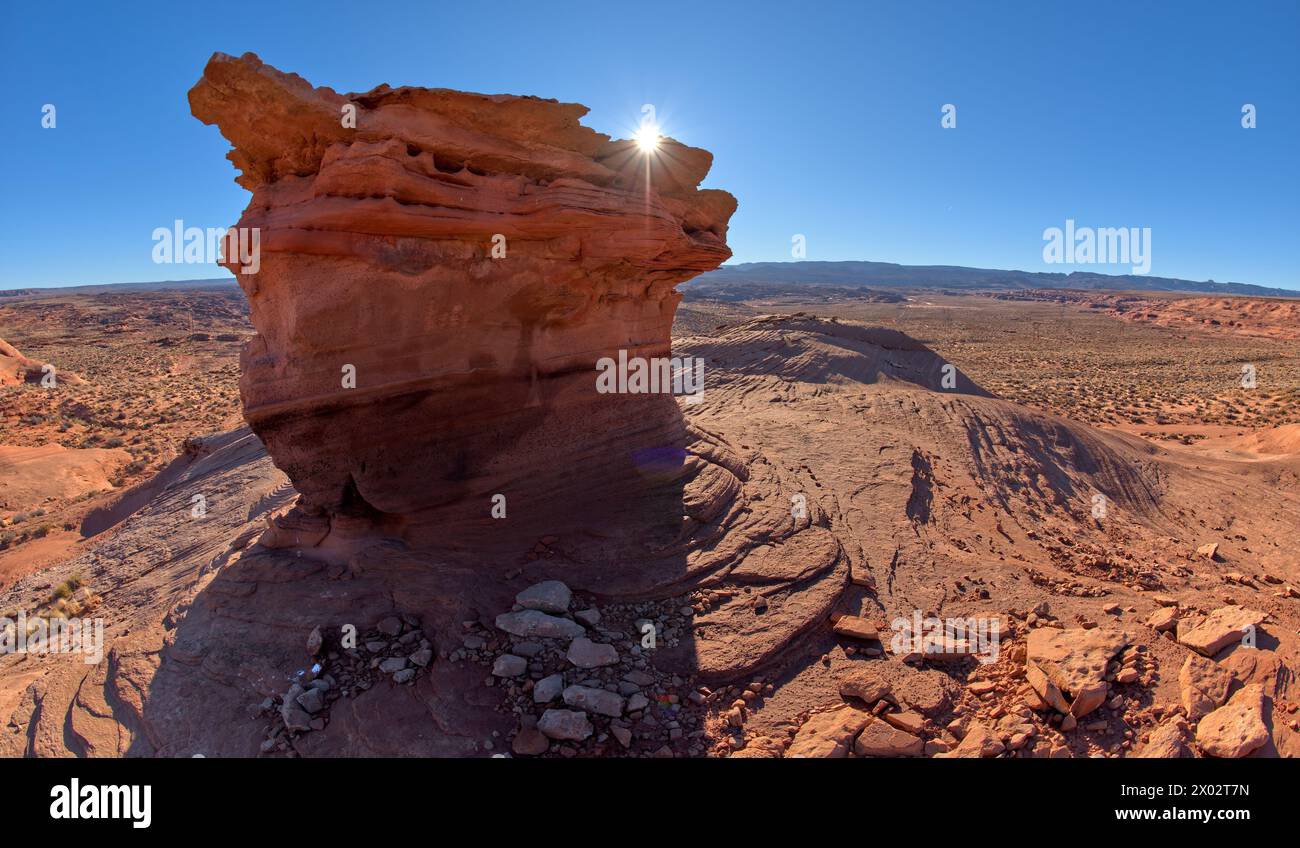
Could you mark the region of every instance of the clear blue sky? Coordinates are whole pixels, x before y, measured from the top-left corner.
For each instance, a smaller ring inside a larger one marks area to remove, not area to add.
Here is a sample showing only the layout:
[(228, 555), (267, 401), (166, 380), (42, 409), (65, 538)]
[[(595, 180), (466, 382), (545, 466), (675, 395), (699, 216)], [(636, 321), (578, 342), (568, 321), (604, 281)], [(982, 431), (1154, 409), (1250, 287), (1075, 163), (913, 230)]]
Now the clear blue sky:
[[(384, 82), (546, 96), (589, 105), (587, 125), (622, 137), (634, 129), (642, 103), (655, 103), (667, 134), (715, 152), (715, 167), (706, 185), (730, 190), (741, 202), (730, 232), (735, 261), (789, 260), (791, 235), (806, 235), (808, 260), (852, 259), (1051, 270), (1042, 260), (1042, 231), (1073, 217), (1080, 225), (1151, 227), (1153, 274), (1300, 288), (1300, 164), (1300, 2), (1038, 2), (664, 3), (302, 3), (278, 12), (273, 2), (199, 4), (4, 2), (0, 16), (5, 190), (0, 288), (224, 276), (215, 266), (153, 264), (151, 231), (178, 218), (194, 226), (232, 226), (246, 203), (218, 131), (189, 116), (186, 94), (212, 52), (257, 52), (266, 62), (340, 91), (362, 91)], [(1242, 103), (1257, 105), (1258, 129), (1240, 128)], [(939, 128), (944, 103), (957, 105), (957, 129)], [(39, 126), (44, 103), (57, 105), (57, 129)]]

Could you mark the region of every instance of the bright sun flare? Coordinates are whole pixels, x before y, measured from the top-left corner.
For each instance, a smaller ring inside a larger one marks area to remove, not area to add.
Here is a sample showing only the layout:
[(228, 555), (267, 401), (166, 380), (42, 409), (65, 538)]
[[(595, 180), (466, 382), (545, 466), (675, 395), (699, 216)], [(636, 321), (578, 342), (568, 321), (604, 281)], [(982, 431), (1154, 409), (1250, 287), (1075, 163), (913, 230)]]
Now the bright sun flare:
[(652, 124), (647, 123), (642, 125), (635, 134), (634, 138), (639, 148), (644, 152), (649, 153), (656, 150), (660, 139), (659, 128)]

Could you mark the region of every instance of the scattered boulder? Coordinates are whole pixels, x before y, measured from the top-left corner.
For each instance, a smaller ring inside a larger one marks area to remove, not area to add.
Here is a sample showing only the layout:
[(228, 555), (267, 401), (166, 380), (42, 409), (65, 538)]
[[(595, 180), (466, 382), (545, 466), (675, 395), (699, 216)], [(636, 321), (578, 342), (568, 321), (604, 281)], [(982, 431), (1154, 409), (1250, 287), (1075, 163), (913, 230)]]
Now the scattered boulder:
[(800, 727), (786, 753), (785, 757), (806, 758), (842, 758), (847, 756), (857, 736), (871, 720), (871, 714), (850, 705), (843, 705), (830, 711), (814, 714)]
[(492, 670), (494, 676), (506, 678), (511, 678), (523, 675), (528, 670), (528, 662), (524, 658), (509, 654), (504, 654), (496, 658)]
[(949, 752), (935, 754), (935, 758), (990, 758), (998, 756), (1005, 750), (1005, 746), (995, 733), (983, 723), (973, 722), (967, 729), (966, 733), (959, 744)]
[(860, 756), (869, 757), (891, 757), (920, 756), (924, 750), (924, 741), (920, 738), (879, 719), (874, 719), (859, 734), (854, 744), (854, 752)]
[(1178, 610), (1176, 606), (1172, 607), (1163, 606), (1156, 609), (1148, 618), (1146, 624), (1159, 632), (1173, 630), (1176, 626), (1178, 619)]
[(514, 636), (568, 639), (572, 639), (585, 633), (585, 628), (580, 624), (572, 620), (555, 616), (536, 610), (525, 610), (517, 612), (503, 613), (495, 618), (496, 627)]
[(1249, 608), (1237, 606), (1228, 606), (1217, 609), (1205, 617), (1185, 618), (1178, 622), (1177, 641), (1207, 657), (1212, 657), (1235, 642), (1240, 642), (1244, 635), (1265, 620), (1266, 614)]
[(584, 712), (552, 708), (545, 711), (538, 722), (537, 729), (551, 739), (574, 741), (581, 741), (590, 737), (593, 731), (593, 726)]
[(296, 707), (287, 702), (281, 709), (281, 716), (284, 722), (286, 729), (290, 731), (308, 731), (312, 729), (311, 722), (311, 716), (303, 710)]
[(1218, 543), (1208, 543), (1197, 548), (1197, 555), (1213, 561), (1220, 559), (1218, 552)]
[(1062, 713), (1070, 713), (1077, 718), (1088, 714), (1105, 702), (1107, 694), (1106, 670), (1110, 660), (1128, 644), (1127, 634), (1103, 628), (1058, 630), (1053, 628), (1039, 628), (1030, 632), (1027, 640), (1026, 679), (1044, 701)]
[(1262, 685), (1252, 684), (1243, 687), (1224, 705), (1202, 719), (1196, 729), (1196, 744), (1206, 755), (1222, 758), (1238, 758), (1246, 756), (1269, 741), (1269, 733), (1263, 716), (1265, 699)]
[(570, 645), (566, 656), (569, 662), (578, 668), (589, 669), (612, 665), (618, 662), (618, 653), (613, 645), (594, 642), (584, 637), (574, 638)]
[(616, 693), (600, 689), (579, 685), (571, 685), (563, 690), (562, 695), (565, 704), (589, 712), (614, 718), (622, 717), (624, 708), (624, 699)]
[(533, 690), (533, 699), (535, 703), (549, 703), (559, 696), (564, 688), (564, 677), (557, 673), (546, 677), (536, 683)]
[(1213, 661), (1197, 654), (1189, 654), (1180, 671), (1179, 676), (1182, 703), (1186, 711), (1188, 720), (1194, 723), (1225, 703), (1233, 678), (1231, 674)]
[(1179, 716), (1152, 731), (1149, 741), (1135, 757), (1140, 758), (1189, 758), (1195, 756), (1190, 746), (1191, 735), (1188, 723)]
[(545, 753), (548, 749), (550, 744), (547, 736), (535, 727), (530, 728), (521, 728), (516, 734), (512, 742), (512, 750), (516, 755), (533, 756)]
[(522, 607), (548, 613), (563, 614), (567, 611), (572, 598), (571, 590), (564, 583), (557, 580), (549, 580), (535, 584), (517, 594), (515, 601)]

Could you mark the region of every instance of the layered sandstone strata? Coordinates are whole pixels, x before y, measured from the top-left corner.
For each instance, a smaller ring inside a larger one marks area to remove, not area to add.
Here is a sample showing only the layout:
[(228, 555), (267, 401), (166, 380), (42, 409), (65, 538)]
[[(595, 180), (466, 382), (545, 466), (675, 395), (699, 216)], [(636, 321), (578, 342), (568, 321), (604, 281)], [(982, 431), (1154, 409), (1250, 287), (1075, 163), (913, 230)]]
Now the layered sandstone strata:
[(505, 495), (507, 514), (526, 518), (567, 504), (571, 511), (590, 511), (686, 469), (690, 438), (672, 396), (598, 393), (595, 363), (605, 356), (667, 357), (678, 284), (727, 260), (726, 225), (737, 204), (727, 192), (697, 188), (711, 166), (711, 154), (665, 138), (652, 154), (580, 125), (586, 107), (535, 98), (384, 85), (362, 94), (340, 94), (278, 71), (249, 53), (238, 58), (216, 53), (188, 97), (195, 117), (217, 126), (234, 147), (230, 156), (252, 198), (237, 227), (259, 230), (257, 273), (230, 255), (227, 262), (249, 298), (257, 335), (243, 353), (241, 389), (246, 418), (303, 497), (286, 542), (304, 544), (345, 527), (382, 527), (411, 539), (423, 525), (487, 521), (495, 494)]

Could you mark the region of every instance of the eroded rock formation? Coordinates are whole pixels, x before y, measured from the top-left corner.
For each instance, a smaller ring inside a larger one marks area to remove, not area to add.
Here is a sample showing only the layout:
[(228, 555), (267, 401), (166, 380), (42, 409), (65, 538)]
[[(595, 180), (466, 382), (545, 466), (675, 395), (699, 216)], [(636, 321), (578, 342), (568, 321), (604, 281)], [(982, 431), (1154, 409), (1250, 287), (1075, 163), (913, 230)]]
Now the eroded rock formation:
[(232, 141), (239, 182), (254, 194), (237, 227), (259, 231), (257, 273), (233, 254), (226, 261), (248, 296), (257, 336), (244, 352), (241, 390), (247, 419), (302, 496), (297, 514), (282, 520), (282, 544), (299, 546), (381, 529), (412, 541), (445, 539), (449, 528), (488, 527), (492, 495), (505, 494), (507, 509), (524, 521), (564, 508), (583, 515), (639, 496), (641, 487), (687, 474), (689, 436), (671, 396), (598, 394), (595, 363), (604, 356), (666, 357), (679, 282), (717, 266), (730, 255), (724, 239), (736, 202), (727, 192), (697, 188), (711, 166), (711, 154), (664, 138), (652, 154), (580, 125), (586, 107), (535, 98), (384, 85), (362, 94), (339, 94), (268, 66), (250, 53), (238, 58), (216, 53), (189, 97), (193, 113)]

